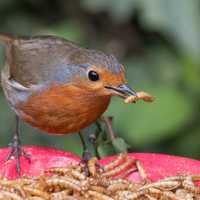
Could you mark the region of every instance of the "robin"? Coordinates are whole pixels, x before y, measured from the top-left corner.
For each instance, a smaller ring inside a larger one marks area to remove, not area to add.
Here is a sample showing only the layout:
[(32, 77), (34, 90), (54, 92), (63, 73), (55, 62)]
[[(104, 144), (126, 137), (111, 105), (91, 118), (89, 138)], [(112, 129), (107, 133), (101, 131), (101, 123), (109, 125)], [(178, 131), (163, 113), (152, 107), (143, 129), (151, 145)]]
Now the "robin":
[(72, 42), (59, 37), (52, 36), (17, 37), (6, 35), (0, 35), (0, 40), (6, 45), (6, 59), (5, 66), (1, 74), (2, 87), (9, 104), (16, 114), (16, 118), (17, 124), (12, 143), (12, 147), (8, 159), (13, 155), (17, 160), (17, 171), (20, 172), (20, 167), (19, 158), (22, 154), (28, 157), (21, 147), (19, 135), (19, 118), (31, 125), (45, 132), (52, 134), (66, 134), (78, 132), (97, 120), (107, 108), (110, 102), (112, 96), (118, 96), (124, 98), (132, 96), (136, 97), (137, 95), (135, 91), (128, 87), (125, 77), (125, 72), (124, 68), (113, 55), (106, 54), (100, 51), (86, 49), (78, 46)]

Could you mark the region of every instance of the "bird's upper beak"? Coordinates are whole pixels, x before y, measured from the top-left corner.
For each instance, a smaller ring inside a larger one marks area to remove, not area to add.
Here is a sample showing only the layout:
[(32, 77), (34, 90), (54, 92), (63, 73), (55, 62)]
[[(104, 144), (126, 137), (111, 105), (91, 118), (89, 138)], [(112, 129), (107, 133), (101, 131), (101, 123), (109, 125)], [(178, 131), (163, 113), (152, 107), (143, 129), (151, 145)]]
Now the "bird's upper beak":
[(113, 95), (115, 95), (119, 96), (123, 98), (127, 98), (129, 96), (133, 96), (131, 95), (136, 96), (137, 96), (137, 93), (127, 85), (126, 84), (122, 84), (118, 86), (105, 86), (105, 88), (110, 90)]

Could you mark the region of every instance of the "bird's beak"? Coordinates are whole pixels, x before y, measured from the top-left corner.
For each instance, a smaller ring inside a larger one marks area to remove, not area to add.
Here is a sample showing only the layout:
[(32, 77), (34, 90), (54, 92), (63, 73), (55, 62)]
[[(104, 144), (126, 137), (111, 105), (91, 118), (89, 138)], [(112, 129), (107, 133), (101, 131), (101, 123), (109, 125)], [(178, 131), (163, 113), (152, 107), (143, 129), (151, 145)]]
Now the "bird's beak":
[(105, 86), (105, 88), (110, 90), (113, 95), (115, 95), (119, 96), (123, 98), (127, 98), (129, 96), (133, 96), (131, 95), (136, 96), (137, 96), (137, 93), (127, 85), (125, 84), (121, 84), (123, 85), (115, 86)]

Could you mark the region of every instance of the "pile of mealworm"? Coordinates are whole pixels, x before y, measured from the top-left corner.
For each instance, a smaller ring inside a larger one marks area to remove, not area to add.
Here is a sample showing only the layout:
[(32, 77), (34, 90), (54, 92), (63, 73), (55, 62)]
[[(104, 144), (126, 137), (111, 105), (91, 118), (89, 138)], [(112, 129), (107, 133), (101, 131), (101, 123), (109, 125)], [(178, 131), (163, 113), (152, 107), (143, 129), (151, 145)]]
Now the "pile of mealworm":
[[(152, 183), (148, 178), (141, 164), (138, 160), (130, 159), (127, 155), (121, 154), (118, 158), (103, 167), (99, 165), (96, 158), (92, 158), (86, 165), (82, 163), (63, 168), (51, 168), (47, 170), (39, 176), (33, 178), (24, 176), (15, 180), (0, 179), (0, 200), (10, 199), (11, 200), (21, 200), (25, 199), (30, 200), (83, 200), (87, 199), (92, 200), (155, 200), (159, 199), (166, 200), (200, 200), (200, 187), (196, 186), (196, 182), (200, 180), (200, 176), (184, 175), (169, 177)], [(131, 182), (126, 178), (126, 176), (137, 169), (141, 177), (142, 182)]]

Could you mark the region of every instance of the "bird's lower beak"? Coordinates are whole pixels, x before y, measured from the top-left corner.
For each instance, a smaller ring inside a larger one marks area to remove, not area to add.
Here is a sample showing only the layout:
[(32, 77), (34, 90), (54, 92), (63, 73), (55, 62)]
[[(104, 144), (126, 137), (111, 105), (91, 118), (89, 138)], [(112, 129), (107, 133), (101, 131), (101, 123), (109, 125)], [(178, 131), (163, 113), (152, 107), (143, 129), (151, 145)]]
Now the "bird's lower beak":
[(133, 96), (131, 95), (136, 96), (137, 96), (137, 93), (127, 85), (125, 84), (121, 84), (123, 85), (115, 86), (108, 86), (104, 87), (108, 89), (113, 92), (111, 93), (114, 95), (115, 95), (119, 96), (123, 98), (127, 98), (129, 96)]

